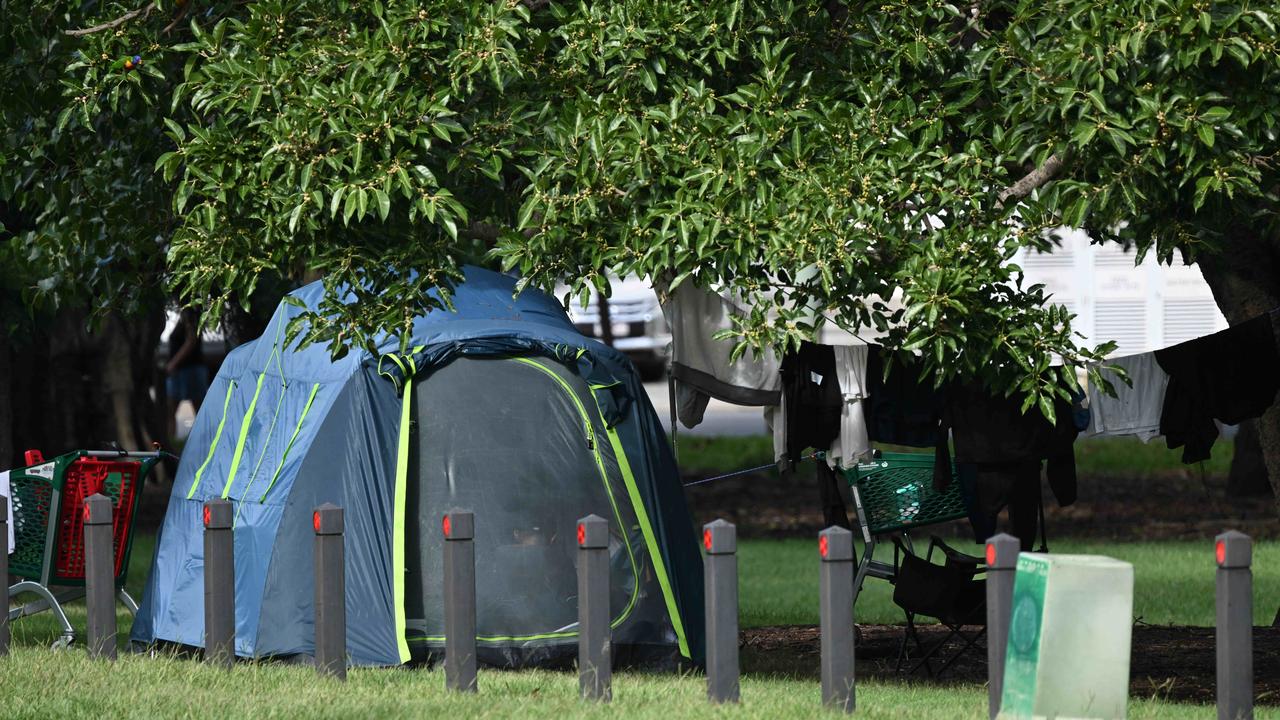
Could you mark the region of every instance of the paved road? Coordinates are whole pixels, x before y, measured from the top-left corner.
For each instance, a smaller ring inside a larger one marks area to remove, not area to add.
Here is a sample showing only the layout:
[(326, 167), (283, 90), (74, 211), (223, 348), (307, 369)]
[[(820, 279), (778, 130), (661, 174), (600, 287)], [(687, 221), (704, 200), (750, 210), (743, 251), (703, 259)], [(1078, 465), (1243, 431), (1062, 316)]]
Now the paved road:
[[(737, 406), (711, 399), (702, 423), (691, 430), (680, 424), (679, 433), (703, 436), (735, 436), (765, 434), (767, 430), (761, 408)], [(670, 432), (670, 419), (668, 386), (665, 381), (645, 383), (644, 387), (662, 422), (664, 429)]]

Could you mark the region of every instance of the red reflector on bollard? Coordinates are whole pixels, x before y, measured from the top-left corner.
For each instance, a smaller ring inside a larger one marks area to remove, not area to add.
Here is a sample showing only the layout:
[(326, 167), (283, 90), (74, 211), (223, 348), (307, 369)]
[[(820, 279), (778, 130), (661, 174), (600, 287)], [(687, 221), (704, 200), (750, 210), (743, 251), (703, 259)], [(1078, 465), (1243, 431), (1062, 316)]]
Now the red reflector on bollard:
[(321, 524), (320, 513), (318, 512), (313, 512), (313, 527), (316, 532), (320, 531)]
[(1215, 551), (1216, 561), (1218, 565), (1225, 565), (1226, 553), (1225, 543), (1219, 540), (1215, 544)]
[(86, 502), (83, 508), (83, 521), (88, 522), (90, 518), (90, 511), (89, 507)]
[(819, 541), (819, 551), (821, 557), (826, 558), (828, 554), (828, 540), (826, 536), (820, 536)]
[(205, 527), (209, 527), (211, 516), (210, 508), (207, 506), (203, 508), (203, 523)]
[(994, 566), (996, 559), (996, 549), (994, 545), (990, 543), (986, 545), (985, 556), (986, 562), (988, 566)]
[(446, 538), (450, 536), (451, 532), (451, 523), (449, 515), (444, 515), (442, 522), (442, 527), (443, 533)]
[(712, 546), (712, 536), (710, 530), (704, 530), (703, 537), (703, 544), (707, 551), (710, 551)]
[(577, 539), (579, 546), (583, 545), (585, 541), (585, 528), (583, 524), (578, 524), (577, 529)]

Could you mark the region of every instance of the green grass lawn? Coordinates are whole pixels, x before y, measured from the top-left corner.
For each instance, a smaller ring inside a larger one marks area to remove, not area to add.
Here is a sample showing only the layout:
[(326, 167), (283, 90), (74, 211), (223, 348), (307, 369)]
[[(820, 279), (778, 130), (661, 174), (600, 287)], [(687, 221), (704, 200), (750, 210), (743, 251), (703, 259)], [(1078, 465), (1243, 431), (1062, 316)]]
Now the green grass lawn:
[[(1149, 624), (1213, 625), (1215, 569), (1211, 543), (1184, 541), (1124, 543), (1062, 539), (1050, 546), (1055, 553), (1105, 554), (1132, 563), (1135, 571), (1134, 616)], [(818, 624), (818, 561), (816, 540), (741, 540), (739, 546), (741, 613), (743, 626)], [(1256, 625), (1270, 625), (1280, 604), (1280, 542), (1258, 542), (1254, 548), (1254, 620)], [(856, 622), (876, 624), (903, 623), (903, 613), (891, 602), (892, 587), (885, 581), (869, 578), (856, 605)], [(952, 545), (961, 551), (980, 554), (982, 547), (957, 540)], [(892, 547), (879, 546), (876, 556), (889, 562), (892, 558)]]
[[(746, 718), (807, 717), (821, 714), (817, 682), (756, 675), (743, 678), (741, 707), (719, 709), (706, 704), (704, 679), (696, 677), (621, 672), (614, 681), (616, 700), (609, 708), (586, 705), (576, 700), (576, 677), (572, 673), (481, 671), (478, 697), (460, 697), (443, 692), (443, 674), (437, 670), (353, 670), (346, 685), (319, 679), (309, 667), (270, 663), (240, 663), (228, 674), (189, 660), (123, 654), (116, 664), (90, 662), (84, 653), (82, 640), (73, 651), (53, 652), (46, 648), (59, 634), (51, 616), (47, 613), (12, 623), (14, 654), (0, 662), (0, 718), (173, 716), (223, 718), (332, 717), (503, 717), (554, 718), (617, 715), (645, 718), (736, 716)], [(1169, 542), (1120, 544), (1058, 541), (1054, 551), (1104, 553), (1135, 563), (1135, 614), (1150, 623), (1212, 624), (1214, 567), (1204, 543)], [(807, 540), (743, 540), (740, 544), (742, 625), (816, 624), (818, 568), (815, 543)], [(873, 718), (985, 718), (985, 690), (979, 686), (933, 686), (868, 680), (859, 684), (858, 715)], [(1268, 624), (1280, 594), (1280, 543), (1260, 543), (1255, 549), (1256, 623)], [(857, 607), (859, 623), (900, 623), (887, 583), (871, 579)], [(1198, 718), (1210, 715), (1210, 708), (1134, 698), (1130, 707), (1130, 718)], [(154, 544), (153, 537), (138, 537), (128, 585), (139, 595)], [(78, 632), (84, 629), (84, 604), (75, 602), (68, 611)], [(122, 644), (132, 618), (121, 609), (119, 616)], [(1256, 717), (1280, 719), (1280, 711), (1263, 707)]]
[[(606, 707), (577, 701), (577, 677), (571, 673), (535, 671), (516, 672), (480, 671), (478, 695), (466, 697), (445, 693), (442, 671), (353, 670), (345, 684), (318, 678), (310, 668), (268, 663), (240, 663), (229, 673), (186, 660), (124, 656), (114, 664), (92, 662), (81, 652), (54, 653), (24, 646), (0, 664), (4, 680), (0, 690), (0, 711), (7, 720), (85, 717), (280, 718), (422, 718), (426, 717), (563, 719), (567, 717), (688, 718), (794, 718), (822, 716), (818, 683), (748, 677), (742, 680), (742, 704), (736, 707), (714, 707), (707, 704), (702, 677), (623, 673), (614, 678), (614, 703)], [(979, 687), (935, 687), (862, 681), (858, 687), (858, 717), (887, 719), (986, 718), (985, 691)], [(1129, 718), (1205, 718), (1213, 711), (1208, 707), (1132, 700)], [(1257, 718), (1280, 717), (1272, 709), (1259, 709)]]
[[(1078, 474), (1085, 476), (1124, 477), (1133, 481), (1183, 472), (1188, 468), (1181, 461), (1181, 450), (1168, 450), (1161, 438), (1145, 444), (1135, 438), (1094, 438), (1078, 441), (1075, 446)], [(687, 475), (697, 476), (712, 475), (771, 463), (773, 459), (772, 439), (768, 436), (708, 437), (684, 435), (679, 440), (679, 460), (682, 471)], [(1211, 476), (1226, 476), (1233, 455), (1234, 443), (1220, 439), (1214, 446), (1212, 458), (1202, 464), (1204, 472)], [(884, 445), (885, 451), (922, 452), (919, 448), (899, 448)]]

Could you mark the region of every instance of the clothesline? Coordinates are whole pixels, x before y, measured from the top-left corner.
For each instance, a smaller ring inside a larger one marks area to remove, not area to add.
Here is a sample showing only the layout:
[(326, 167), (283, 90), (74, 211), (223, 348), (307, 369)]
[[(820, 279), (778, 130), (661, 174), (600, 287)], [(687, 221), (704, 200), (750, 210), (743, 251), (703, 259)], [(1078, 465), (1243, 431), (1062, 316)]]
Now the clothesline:
[(1139, 356), (1154, 352), (1158, 352), (1172, 348), (1223, 333), (1229, 332), (1233, 328), (1258, 319), (1264, 316), (1270, 316), (1280, 312), (1280, 305), (1267, 311), (1255, 315), (1244, 321), (1207, 335), (1187, 340), (1157, 349), (1121, 356), (1106, 359), (1093, 364), (1100, 365), (1110, 362)]
[[(687, 483), (684, 483), (684, 487), (699, 485), (736, 476), (757, 472), (770, 468), (776, 467), (777, 463), (769, 463), (753, 467), (735, 471), (720, 475)], [(817, 453), (811, 453), (801, 459), (806, 460), (816, 457)]]

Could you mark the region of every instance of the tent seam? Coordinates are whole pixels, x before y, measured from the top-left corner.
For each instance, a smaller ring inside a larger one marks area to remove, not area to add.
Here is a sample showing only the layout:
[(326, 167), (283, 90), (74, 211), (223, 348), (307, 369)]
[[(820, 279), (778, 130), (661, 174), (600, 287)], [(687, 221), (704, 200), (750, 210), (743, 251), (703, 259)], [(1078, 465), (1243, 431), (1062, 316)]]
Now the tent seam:
[(265, 373), (259, 374), (255, 391), (245, 415), (243, 419), (235, 451), (233, 455), (228, 478), (221, 495), (224, 500), (228, 497), (236, 473), (243, 456), (244, 445), (247, 439), (247, 434), (251, 425), (257, 402), (266, 376)]
[(657, 545), (656, 538), (641, 497), (619, 436), (615, 429), (609, 427), (607, 431), (630, 497), (655, 566), (656, 573), (666, 606), (683, 656), (692, 659), (683, 625), (681, 614), (676, 606), (665, 562)]
[(212, 460), (224, 429), (229, 403), (233, 392), (237, 385), (236, 381), (230, 380), (224, 400), (222, 415), (211, 443), (205, 460), (197, 470), (192, 484), (185, 499), (192, 499), (199, 485), (204, 471)]

